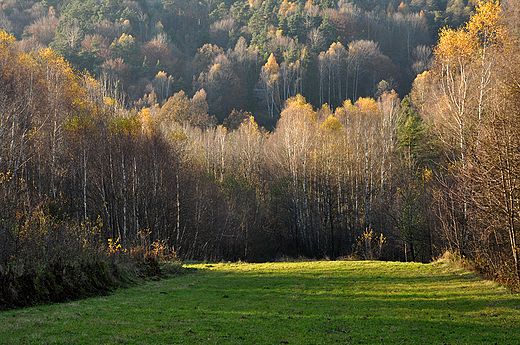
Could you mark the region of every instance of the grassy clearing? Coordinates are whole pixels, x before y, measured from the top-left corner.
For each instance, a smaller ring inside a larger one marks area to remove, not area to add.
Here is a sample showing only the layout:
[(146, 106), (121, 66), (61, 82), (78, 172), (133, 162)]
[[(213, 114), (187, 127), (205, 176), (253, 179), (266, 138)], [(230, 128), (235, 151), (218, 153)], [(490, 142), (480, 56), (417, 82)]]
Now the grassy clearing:
[(513, 294), (492, 282), (481, 280), (472, 273), (451, 268), (445, 264), (431, 265), (363, 261), (365, 262), (296, 262), (253, 264), (207, 264), (189, 265), (199, 269), (195, 273), (120, 290), (112, 295), (68, 303), (9, 311), (0, 313), (0, 343), (117, 343), (140, 344), (167, 343), (182, 344), (347, 344), (386, 343), (447, 344), (479, 343), (520, 344), (520, 295)]

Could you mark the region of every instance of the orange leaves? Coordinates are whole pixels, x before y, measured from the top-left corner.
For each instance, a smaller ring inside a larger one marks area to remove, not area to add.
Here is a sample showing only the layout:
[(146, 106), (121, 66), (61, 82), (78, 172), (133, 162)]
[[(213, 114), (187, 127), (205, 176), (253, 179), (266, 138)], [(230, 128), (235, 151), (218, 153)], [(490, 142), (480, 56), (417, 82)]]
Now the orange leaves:
[(108, 243), (107, 254), (109, 256), (117, 254), (122, 252), (126, 252), (127, 251), (124, 247), (123, 249), (120, 242), (120, 238), (115, 239), (115, 240), (111, 238), (108, 239)]
[[(510, 39), (507, 31), (501, 23), (501, 11), (499, 2), (495, 0), (477, 2), (476, 12), (465, 26), (455, 30), (447, 28), (441, 29), (439, 42), (434, 50), (435, 63), (433, 71), (434, 81), (433, 86), (439, 87), (437, 112), (438, 122), (441, 128), (451, 124), (452, 129), (458, 133), (461, 150), (464, 145), (464, 136), (468, 133), (464, 127), (472, 121), (481, 121), (485, 108), (496, 102), (490, 99), (495, 92), (491, 91), (498, 88), (502, 78), (497, 77), (500, 72), (500, 66), (507, 57), (507, 53), (504, 49), (510, 45)], [(473, 114), (477, 115), (474, 120)]]

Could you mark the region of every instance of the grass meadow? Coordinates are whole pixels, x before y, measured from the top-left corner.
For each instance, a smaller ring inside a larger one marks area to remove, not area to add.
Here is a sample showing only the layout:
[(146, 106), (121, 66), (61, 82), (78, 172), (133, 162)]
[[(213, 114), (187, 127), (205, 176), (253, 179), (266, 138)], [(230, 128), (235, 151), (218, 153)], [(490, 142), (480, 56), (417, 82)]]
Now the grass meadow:
[(0, 312), (0, 343), (5, 344), (227, 344), (503, 344), (520, 344), (520, 295), (514, 294), (493, 282), (483, 280), (474, 274), (445, 263), (430, 264), (360, 261), (310, 261), (255, 264), (239, 263), (193, 264), (184, 266), (194, 269), (192, 273), (121, 289), (110, 295), (66, 303)]

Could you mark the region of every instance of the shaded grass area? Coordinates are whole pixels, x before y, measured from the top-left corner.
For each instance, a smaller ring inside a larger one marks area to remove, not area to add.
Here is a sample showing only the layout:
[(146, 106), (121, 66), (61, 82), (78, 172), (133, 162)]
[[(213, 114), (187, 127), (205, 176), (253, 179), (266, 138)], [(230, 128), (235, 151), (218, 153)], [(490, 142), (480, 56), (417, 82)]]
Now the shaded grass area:
[(520, 296), (492, 282), (482, 280), (473, 274), (444, 264), (430, 265), (411, 263), (364, 262), (297, 262), (254, 264), (200, 264), (187, 266), (198, 269), (195, 273), (145, 284), (118, 291), (112, 295), (68, 303), (9, 311), (0, 313), (0, 343), (116, 343), (139, 344), (163, 343), (186, 344), (364, 344), (371, 343), (466, 344), (485, 343), (520, 344)]
[(162, 273), (157, 260), (153, 258), (133, 261), (128, 259), (124, 262), (117, 263), (108, 261), (91, 259), (91, 260), (80, 259), (66, 263), (59, 261), (44, 263), (40, 269), (27, 269), (17, 273), (11, 270), (6, 273), (0, 272), (0, 310), (6, 310), (16, 308), (69, 301), (100, 295), (105, 295), (119, 287), (124, 287), (150, 277), (160, 277)]

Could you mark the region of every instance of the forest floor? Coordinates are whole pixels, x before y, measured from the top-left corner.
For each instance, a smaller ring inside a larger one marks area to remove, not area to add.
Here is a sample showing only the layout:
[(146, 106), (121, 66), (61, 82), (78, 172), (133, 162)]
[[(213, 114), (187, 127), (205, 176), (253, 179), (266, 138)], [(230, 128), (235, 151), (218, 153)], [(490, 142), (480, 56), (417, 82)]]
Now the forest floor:
[(238, 263), (198, 264), (184, 265), (196, 269), (193, 273), (121, 289), (110, 295), (72, 302), (0, 312), (0, 344), (71, 343), (96, 344), (305, 344), (520, 344), (520, 295), (511, 293), (507, 289), (447, 263), (426, 264), (364, 261), (308, 261), (255, 264)]

